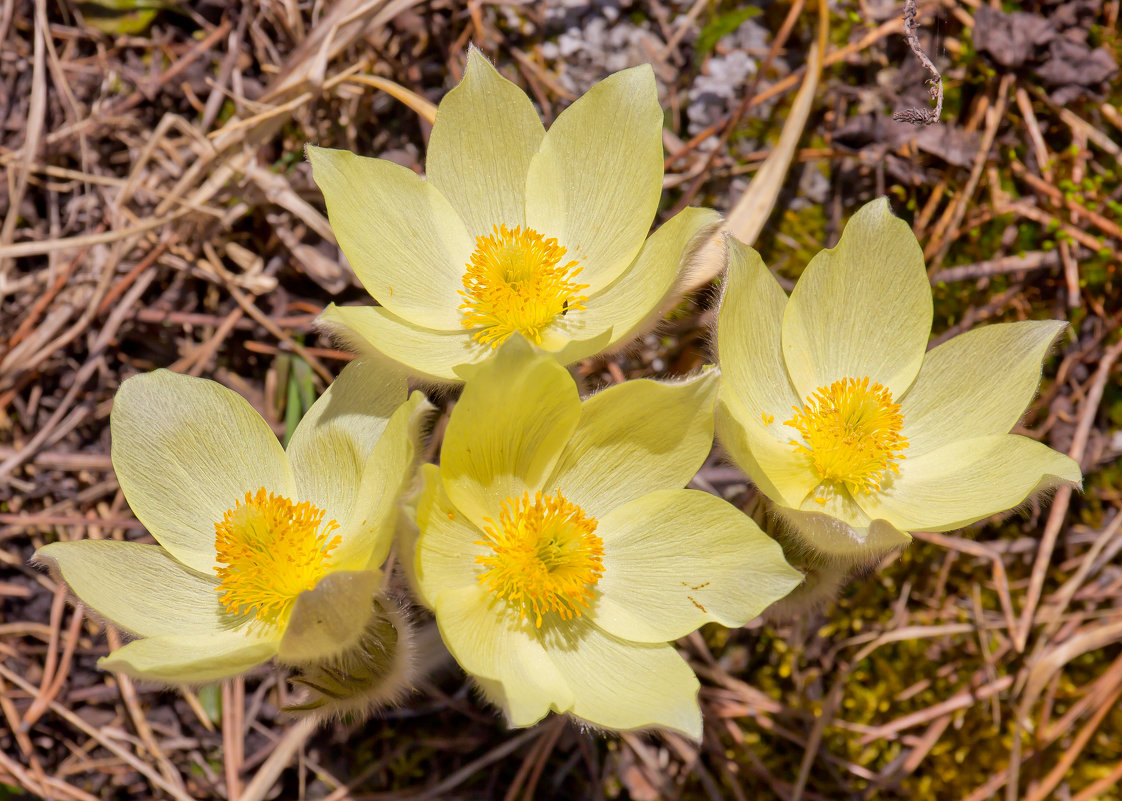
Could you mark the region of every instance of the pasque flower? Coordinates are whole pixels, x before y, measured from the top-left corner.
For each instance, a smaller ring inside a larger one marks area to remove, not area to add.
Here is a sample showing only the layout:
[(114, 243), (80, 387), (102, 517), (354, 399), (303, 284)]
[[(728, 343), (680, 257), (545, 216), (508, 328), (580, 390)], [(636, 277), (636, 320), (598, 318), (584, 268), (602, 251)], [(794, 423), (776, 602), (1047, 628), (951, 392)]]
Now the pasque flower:
[(778, 513), (811, 550), (829, 559), (857, 562), (909, 541), (908, 531), (949, 531), (1020, 504), (1035, 493), (1060, 484), (1080, 484), (1082, 475), (1075, 461), (1032, 439), (1009, 433), (1032, 399), (1040, 380), (1042, 359), (1066, 323), (1055, 321), (1029, 321), (990, 325), (959, 335), (927, 352), (932, 316), (932, 298), (920, 247), (908, 226), (891, 214), (886, 199), (869, 202), (851, 218), (837, 247), (814, 256), (788, 298), (753, 249), (731, 240), (729, 272), (719, 312), (717, 344), (723, 378), (717, 415), (717, 436), (728, 453), (773, 502)]
[[(382, 566), (390, 548), (398, 512), (397, 497), (414, 470), (418, 422), (427, 403), (418, 392), (408, 399), (404, 379), (388, 379), (370, 364), (355, 362), (349, 365), (301, 420), (285, 452), (267, 423), (239, 395), (214, 382), (160, 370), (125, 380), (116, 396), (111, 416), (112, 460), (125, 498), (159, 545), (103, 540), (50, 543), (36, 553), (96, 613), (135, 638), (100, 661), (100, 667), (144, 679), (170, 683), (196, 683), (234, 675), (275, 657), (302, 670), (297, 674), (316, 689), (342, 695), (349, 681), (374, 683), (399, 669), (405, 646), (398, 612), (380, 597), (383, 586)], [(364, 685), (350, 689), (368, 695), (377, 688)]]
[(573, 378), (551, 355), (535, 351), (518, 335), (483, 364), (464, 369), (467, 384), (450, 417), (439, 466), (426, 465), (415, 517), (418, 530), (413, 571), (419, 595), (435, 612), (439, 630), (451, 653), (516, 727), (533, 724), (553, 709), (607, 729), (670, 728), (699, 739), (701, 728), (697, 679), (670, 642), (711, 621), (739, 627), (797, 586), (802, 576), (785, 562), (780, 547), (735, 507), (708, 493), (683, 489), (710, 452), (717, 385), (714, 370), (678, 383), (637, 380), (614, 386), (581, 403)]
[(686, 208), (646, 239), (660, 199), (663, 178), (662, 117), (652, 69), (645, 65), (612, 75), (564, 110), (547, 132), (528, 97), (472, 48), (464, 80), (440, 102), (429, 142), (425, 179), (390, 161), (361, 157), (347, 151), (308, 147), (314, 178), (324, 195), (331, 226), (359, 279), (380, 305), (371, 307), (328, 306), (319, 321), (361, 351), (373, 351), (433, 380), (459, 381), (454, 368), (486, 359), (516, 331), (567, 364), (631, 339), (661, 312), (694, 248), (706, 241), (718, 218), (711, 210)]

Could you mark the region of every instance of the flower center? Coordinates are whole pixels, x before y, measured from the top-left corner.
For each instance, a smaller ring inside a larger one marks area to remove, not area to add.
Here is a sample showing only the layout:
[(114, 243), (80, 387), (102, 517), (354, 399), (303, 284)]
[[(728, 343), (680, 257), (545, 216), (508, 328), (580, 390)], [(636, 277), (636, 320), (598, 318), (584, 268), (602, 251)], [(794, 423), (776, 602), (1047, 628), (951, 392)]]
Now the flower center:
[(852, 494), (879, 491), (888, 471), (899, 473), (897, 465), (904, 457), (901, 452), (908, 447), (907, 439), (900, 434), (903, 422), (899, 404), (893, 403), (890, 390), (866, 377), (860, 380), (846, 378), (817, 389), (800, 408), (794, 406), (795, 416), (783, 423), (799, 431), (804, 442), (790, 441), (796, 452), (806, 455), (822, 481), (843, 486)]
[(571, 281), (580, 271), (576, 261), (561, 262), (566, 250), (554, 239), (546, 239), (533, 229), (518, 226), (512, 229), (503, 225), (495, 227), (492, 235), (478, 237), (463, 278), (464, 289), (458, 292), (465, 300), (459, 307), (464, 313), (463, 326), (478, 329), (472, 336), (477, 341), (496, 348), (516, 331), (540, 345), (543, 329), (558, 316), (573, 310), (582, 310), (587, 297), (576, 293), (588, 287)]
[(333, 519), (323, 524), (324, 511), (308, 502), (295, 504), (286, 497), (269, 493), (263, 487), (254, 494), (247, 492), (243, 503), (239, 501), (225, 513), (223, 520), (215, 524), (217, 553), (220, 600), (229, 614), (255, 611), (256, 619), (276, 623), (286, 619), (297, 596), (303, 591), (313, 589), (326, 572), (330, 552), (340, 544), (341, 536), (330, 536), (339, 526)]
[(528, 491), (521, 499), (506, 498), (497, 524), (489, 517), (484, 530), (486, 538), (475, 544), (490, 546), (491, 554), (476, 557), (476, 562), (488, 568), (478, 579), (492, 594), (519, 609), (523, 620), (532, 611), (537, 627), (541, 628), (545, 612), (554, 611), (564, 620), (580, 616), (593, 598), (593, 588), (603, 573), (603, 542), (595, 533), (598, 521), (585, 515), (580, 507), (570, 502), (558, 491), (555, 496), (545, 497), (539, 490), (531, 502)]

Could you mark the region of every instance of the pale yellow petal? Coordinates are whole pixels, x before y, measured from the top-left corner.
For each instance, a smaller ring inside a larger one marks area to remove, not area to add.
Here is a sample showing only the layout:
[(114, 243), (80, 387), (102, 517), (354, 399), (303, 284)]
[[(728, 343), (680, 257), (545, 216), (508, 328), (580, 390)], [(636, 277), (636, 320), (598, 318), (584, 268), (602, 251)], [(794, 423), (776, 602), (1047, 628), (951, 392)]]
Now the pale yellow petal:
[(451, 331), (439, 331), (414, 325), (392, 314), (384, 308), (365, 306), (338, 306), (330, 303), (317, 320), (320, 325), (358, 351), (375, 359), (389, 360), (412, 375), (446, 383), (460, 381), (455, 371), (457, 367), (478, 363), (495, 353), (491, 347), (474, 342), (467, 330)]
[(907, 223), (893, 216), (884, 198), (866, 204), (849, 221), (836, 248), (819, 252), (809, 263), (792, 292), (782, 322), (783, 351), (791, 381), (799, 397), (805, 399), (817, 389), (847, 377), (858, 379), (865, 377), (888, 388), (895, 399), (901, 397), (918, 373), (931, 331), (932, 299), (920, 246)]
[(546, 492), (558, 490), (592, 517), (599, 518), (615, 508), (657, 489), (680, 489), (693, 477), (711, 451), (713, 436), (713, 410), (717, 389), (717, 375), (711, 370), (689, 380), (666, 384), (645, 379), (630, 381), (610, 387), (583, 402), (578, 425), (544, 487)]
[(651, 643), (666, 642), (684, 636), (710, 621), (734, 628), (744, 625), (799, 584), (803, 576), (785, 561), (781, 547), (733, 505), (707, 493), (690, 490), (666, 490), (651, 493), (617, 508), (599, 520), (597, 531), (604, 543), (604, 574), (596, 586), (599, 594), (591, 619), (600, 628), (626, 640)]
[(214, 382), (159, 370), (127, 379), (118, 390), (111, 415), (112, 461), (122, 490), (136, 516), (172, 556), (194, 570), (210, 575), (215, 567), (215, 524), (248, 493), (263, 488), (292, 499), (296, 486), (283, 448), (266, 422), (240, 395)]
[(821, 505), (809, 497), (800, 509), (778, 506), (774, 510), (783, 524), (802, 541), (807, 553), (815, 560), (844, 565), (867, 564), (892, 549), (909, 544), (912, 537), (883, 520), (873, 520), (861, 510), (844, 489), (832, 496), (816, 495), (827, 500)]
[[(720, 220), (717, 213), (707, 209), (687, 208), (676, 215), (658, 229), (644, 244), (637, 257), (615, 281), (596, 294), (590, 295), (583, 310), (572, 310), (549, 327), (575, 341), (570, 346), (558, 352), (558, 359), (567, 364), (627, 342), (640, 335), (657, 320), (677, 284), (681, 273), (689, 263), (696, 249), (705, 242)], [(611, 330), (611, 336), (603, 344), (590, 335)]]
[(434, 605), (440, 591), (478, 584), (479, 569), (474, 558), (485, 553), (486, 548), (476, 543), (483, 538), (481, 530), (460, 513), (445, 493), (438, 466), (427, 464), (422, 467), (423, 487), (416, 509), (416, 523), (419, 531), (415, 547), (413, 566), (414, 576), (419, 593), (430, 608)]
[(545, 237), (556, 237), (567, 250), (565, 258), (577, 260), (581, 266), (580, 281), (590, 285), (589, 293), (596, 293), (614, 281), (634, 259), (650, 229), (662, 191), (663, 164), (662, 133), (663, 116), (651, 67), (645, 65), (616, 73), (597, 84), (562, 113), (549, 129), (530, 165), (527, 189), (526, 222)]
[(900, 402), (904, 423), (903, 433), (910, 443), (904, 457), (911, 459), (954, 441), (983, 435), (1008, 433), (1020, 418), (1031, 401), (1040, 382), (1042, 361), (1055, 339), (1067, 325), (1060, 321), (1026, 321), (985, 326), (954, 337), (927, 353), (916, 381)]
[(463, 372), (468, 382), (451, 415), (442, 445), (441, 472), (445, 488), (454, 505), (478, 526), (486, 517), (498, 519), (502, 501), (541, 489), (576, 426), (582, 409), (574, 380), (552, 355), (537, 352), (517, 334), (505, 343), (494, 358)]
[(609, 348), (609, 343), (615, 339), (613, 329), (608, 328), (587, 339), (566, 339), (563, 334), (555, 335), (548, 329), (543, 335), (542, 349), (552, 353), (561, 364), (569, 365), (589, 357), (603, 352)]
[(551, 710), (565, 712), (571, 708), (574, 700), (572, 692), (539, 639), (539, 635), (531, 620), (521, 621), (505, 602), (494, 599), (482, 586), (477, 584), (443, 591), (436, 598), (436, 616), (439, 629), (446, 646), (463, 669), (474, 676), (500, 683), (506, 705), (505, 714), (513, 726), (529, 726), (539, 721)]
[(371, 499), (358, 494), (364, 466), (383, 434), (390, 418), (406, 399), (407, 387), (404, 377), (387, 371), (374, 362), (356, 360), (348, 365), (301, 419), (288, 445), (287, 453), (294, 470), (300, 500), (309, 501), (325, 511), (327, 518), (336, 520), (346, 534), (367, 515)]
[(375, 612), (375, 595), (383, 587), (384, 577), (380, 570), (365, 571), (337, 571), (324, 576), (313, 589), (301, 592), (296, 598), (286, 627), (278, 647), (278, 659), (287, 664), (297, 664), (334, 659), (346, 651), (358, 646)]
[[(781, 425), (782, 421), (790, 418), (793, 407), (802, 405), (802, 400), (791, 383), (784, 360), (781, 342), (782, 323), (787, 297), (756, 251), (733, 238), (729, 238), (729, 266), (718, 311), (717, 348), (722, 377), (722, 396), (735, 397), (749, 417), (759, 421), (755, 434), (770, 436), (785, 445), (793, 436), (793, 431)], [(768, 418), (778, 422), (766, 424)]]
[[(339, 531), (342, 541), (332, 556), (332, 569), (361, 570), (379, 568), (387, 557), (393, 541), (401, 496), (412, 480), (421, 443), (421, 431), (432, 408), (422, 393), (415, 391), (408, 400), (396, 409), (377, 442), (360, 468), (359, 479), (353, 502)], [(325, 460), (320, 468), (330, 473), (333, 469), (329, 460)]]
[(49, 544), (36, 552), (35, 561), (50, 565), (52, 573), (66, 582), (81, 601), (99, 615), (125, 631), (138, 636), (203, 633), (231, 629), (245, 622), (243, 617), (226, 614), (219, 602), (218, 581), (214, 575), (206, 576), (184, 567), (159, 546), (109, 540), (83, 540)]
[(212, 633), (168, 634), (137, 640), (124, 645), (98, 661), (100, 669), (121, 673), (136, 679), (172, 684), (198, 684), (235, 676), (267, 661), (277, 653), (277, 642), (255, 639), (244, 630)]
[(882, 518), (903, 531), (946, 531), (956, 529), (996, 513), (1017, 507), (1035, 493), (1064, 484), (1079, 486), (1083, 478), (1078, 465), (1069, 457), (1027, 437), (998, 434), (961, 440), (900, 463), (900, 474), (879, 493), (857, 498), (863, 509), (872, 517)]
[(331, 227), (352, 268), (369, 293), (395, 315), (418, 326), (451, 331), (459, 328), (462, 315), (458, 308), (463, 299), (456, 293), (463, 288), (462, 278), (475, 244), (457, 213), (436, 188), (405, 167), (386, 160), (358, 156), (350, 151), (307, 147), (315, 181), (324, 195)]
[(807, 460), (795, 453), (790, 443), (792, 432), (775, 416), (764, 418), (761, 413), (749, 412), (723, 381), (716, 411), (715, 428), (719, 444), (731, 459), (767, 497), (779, 504), (797, 508), (820, 481)]
[(570, 713), (598, 727), (620, 731), (654, 728), (678, 731), (697, 742), (701, 738), (702, 722), (697, 696), (699, 683), (691, 668), (672, 645), (629, 642), (597, 629), (588, 618), (559, 623), (542, 634), (548, 655), (574, 695)]
[(426, 162), (428, 180), (447, 198), (463, 220), (471, 238), (491, 234), (493, 226), (504, 224), (511, 228), (525, 224), (525, 199), (527, 174), (531, 160), (546, 133), (536, 111), (524, 92), (501, 75), (478, 49), (471, 47), (464, 79), (441, 100), (429, 140)]
[(768, 497), (783, 505), (797, 507), (819, 481), (804, 459), (797, 456), (790, 443), (798, 433), (783, 424), (801, 402), (788, 376), (781, 345), (781, 328), (787, 297), (756, 251), (733, 238), (729, 238), (729, 267), (718, 312), (717, 349), (721, 372), (721, 391), (716, 417), (716, 432), (723, 449)]

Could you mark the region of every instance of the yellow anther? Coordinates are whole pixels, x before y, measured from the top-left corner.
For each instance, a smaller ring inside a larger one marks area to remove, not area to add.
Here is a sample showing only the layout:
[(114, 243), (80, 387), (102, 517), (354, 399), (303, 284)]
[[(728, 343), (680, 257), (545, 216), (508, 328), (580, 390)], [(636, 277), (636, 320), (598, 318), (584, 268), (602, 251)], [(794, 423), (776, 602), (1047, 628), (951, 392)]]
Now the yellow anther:
[(861, 380), (846, 378), (816, 390), (785, 424), (794, 428), (802, 435), (802, 441), (793, 440), (791, 444), (797, 453), (805, 455), (823, 483), (843, 486), (853, 494), (879, 491), (888, 472), (899, 472), (897, 465), (904, 457), (901, 452), (908, 447), (907, 439), (901, 435), (903, 417), (889, 390), (866, 377)]
[(560, 263), (567, 250), (554, 239), (546, 239), (532, 228), (494, 226), (494, 234), (478, 237), (463, 278), (464, 289), (458, 292), (465, 299), (459, 308), (464, 313), (463, 326), (475, 330), (474, 340), (496, 348), (516, 330), (539, 345), (542, 341), (542, 332), (550, 323), (572, 311), (583, 310), (586, 297), (577, 293), (589, 286), (574, 283), (572, 279), (581, 271), (576, 262)]
[(295, 599), (302, 591), (313, 589), (326, 572), (330, 553), (342, 541), (338, 535), (330, 536), (339, 526), (334, 520), (323, 523), (324, 511), (308, 502), (295, 504), (286, 497), (269, 493), (262, 487), (255, 494), (247, 492), (243, 502), (236, 502), (215, 525), (219, 584), (220, 600), (228, 613), (253, 612), (257, 620), (278, 623), (286, 620)]
[(536, 626), (542, 627), (544, 613), (555, 612), (563, 620), (579, 617), (594, 597), (593, 588), (603, 573), (603, 542), (595, 532), (597, 521), (585, 515), (581, 508), (565, 499), (559, 491), (553, 496), (544, 496), (539, 490), (532, 501), (527, 491), (521, 499), (509, 498), (504, 501), (499, 522), (486, 518), (485, 539), (475, 543), (490, 547), (490, 554), (475, 557), (476, 562), (489, 568), (479, 576), (479, 581), (497, 597), (506, 600), (520, 611), (522, 619), (532, 612)]

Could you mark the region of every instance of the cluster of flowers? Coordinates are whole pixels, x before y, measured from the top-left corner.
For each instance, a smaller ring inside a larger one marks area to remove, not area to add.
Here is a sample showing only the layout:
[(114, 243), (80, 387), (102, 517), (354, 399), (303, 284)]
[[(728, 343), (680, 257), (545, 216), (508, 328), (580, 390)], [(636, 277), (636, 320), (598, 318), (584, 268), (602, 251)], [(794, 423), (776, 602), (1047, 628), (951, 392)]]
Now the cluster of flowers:
[[(718, 440), (772, 504), (789, 556), (813, 572), (841, 575), (910, 540), (908, 531), (953, 529), (1017, 505), (1044, 488), (1082, 480), (1073, 460), (1011, 430), (1037, 390), (1041, 360), (1064, 325), (1053, 320), (987, 326), (927, 351), (933, 306), (920, 248), (908, 227), (879, 200), (856, 212), (836, 248), (816, 255), (788, 298), (754, 250), (719, 235), (714, 211), (686, 208), (647, 238), (662, 186), (662, 116), (650, 67), (618, 72), (590, 90), (545, 130), (528, 98), (473, 49), (464, 81), (441, 102), (432, 132), (425, 179), (388, 161), (310, 147), (310, 160), (342, 248), (378, 307), (328, 307), (321, 320), (361, 351), (303, 418), (284, 451), (266, 422), (241, 397), (215, 383), (160, 371), (127, 379), (116, 396), (111, 421), (113, 462), (126, 499), (159, 546), (113, 541), (56, 542), (38, 553), (89, 608), (136, 638), (101, 660), (102, 668), (164, 683), (198, 683), (235, 675), (275, 657), (308, 692), (304, 708), (331, 713), (378, 705), (409, 686), (410, 621), (390, 589), (390, 551), (396, 553), (417, 599), (432, 611), (447, 649), (514, 726), (530, 725), (556, 710), (605, 729), (666, 728), (701, 737), (697, 679), (672, 642), (708, 622), (739, 627), (805, 584), (779, 545), (740, 510), (710, 493), (684, 489)], [(718, 367), (679, 381), (630, 380), (583, 399), (566, 365), (627, 342), (658, 316), (706, 242), (729, 260), (717, 325)], [(439, 464), (417, 465), (431, 406), (419, 391), (409, 396), (404, 372), (430, 384), (464, 384), (444, 432)]]

